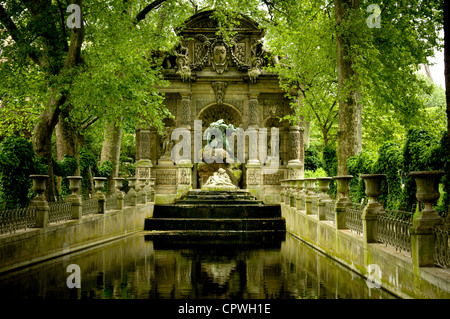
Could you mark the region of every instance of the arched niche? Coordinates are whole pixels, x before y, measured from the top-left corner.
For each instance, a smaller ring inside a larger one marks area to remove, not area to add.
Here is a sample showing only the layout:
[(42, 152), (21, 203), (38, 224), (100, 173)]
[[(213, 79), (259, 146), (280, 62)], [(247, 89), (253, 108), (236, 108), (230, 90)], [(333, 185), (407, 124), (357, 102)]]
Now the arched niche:
[(236, 127), (239, 127), (242, 123), (242, 116), (240, 112), (233, 106), (229, 104), (224, 103), (220, 105), (214, 103), (204, 108), (198, 115), (198, 120), (201, 120), (203, 129), (204, 130), (209, 127), (210, 124), (219, 120), (223, 119), (226, 124), (232, 124)]

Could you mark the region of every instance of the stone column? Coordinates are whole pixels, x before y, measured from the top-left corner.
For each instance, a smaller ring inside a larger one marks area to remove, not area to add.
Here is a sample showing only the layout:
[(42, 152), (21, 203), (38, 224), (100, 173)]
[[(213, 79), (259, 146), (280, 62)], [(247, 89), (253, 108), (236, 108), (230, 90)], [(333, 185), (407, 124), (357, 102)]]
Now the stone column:
[(150, 129), (137, 129), (136, 134), (136, 178), (151, 178), (151, 170), (153, 166), (151, 159), (151, 133)]
[(369, 202), (364, 208), (361, 217), (363, 225), (363, 234), (365, 243), (377, 243), (378, 241), (377, 235), (378, 231), (377, 229), (378, 223), (378, 215), (383, 212), (383, 208), (381, 204), (377, 201), (377, 197), (381, 196), (381, 181), (387, 177), (383, 174), (361, 174), (360, 177), (364, 179), (365, 185), (365, 193), (369, 198)]
[(80, 176), (68, 176), (69, 182), (69, 187), (72, 192), (72, 194), (67, 197), (67, 202), (71, 202), (72, 214), (72, 219), (81, 219), (82, 217), (82, 198), (77, 194), (78, 192), (81, 188), (81, 183), (82, 177)]
[(414, 214), (413, 220), (413, 224), (410, 229), (411, 237), (411, 253), (414, 267), (434, 267), (435, 237), (433, 233), (433, 228), (436, 226), (443, 225), (443, 220), (433, 208), (432, 206), (434, 202), (438, 200), (440, 196), (439, 189), (439, 182), (444, 173), (443, 171), (427, 171), (423, 172), (412, 172), (408, 174), (415, 179), (417, 187), (416, 197), (418, 201), (424, 203), (424, 209), (420, 210), (418, 215)]
[(48, 175), (29, 175), (33, 182), (33, 188), (32, 186), (33, 191), (37, 194), (35, 198), (30, 202), (30, 206), (35, 208), (35, 227), (42, 228), (46, 229), (48, 225), (49, 211), (50, 209), (47, 201), (45, 198), (44, 194), (46, 187), (46, 182), (49, 177)]
[(346, 207), (351, 205), (351, 202), (349, 198), (349, 183), (353, 176), (351, 175), (346, 175), (344, 176), (337, 176), (333, 177), (337, 184), (337, 193), (338, 193), (337, 197), (338, 199), (336, 203), (335, 210), (336, 215), (335, 217), (336, 229), (346, 229)]
[(296, 179), (303, 178), (303, 164), (300, 160), (301, 150), (302, 144), (302, 140), (299, 126), (289, 126), (289, 160), (287, 165), (288, 171), (288, 179)]

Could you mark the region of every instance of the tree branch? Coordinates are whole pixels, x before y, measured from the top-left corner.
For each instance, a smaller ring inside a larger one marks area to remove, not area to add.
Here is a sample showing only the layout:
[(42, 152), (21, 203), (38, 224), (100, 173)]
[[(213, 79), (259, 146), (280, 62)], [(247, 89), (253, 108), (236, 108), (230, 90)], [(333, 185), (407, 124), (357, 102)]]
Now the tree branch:
[(167, 0), (156, 0), (154, 1), (148, 5), (136, 15), (135, 22), (136, 24), (145, 18), (148, 13), (159, 6)]

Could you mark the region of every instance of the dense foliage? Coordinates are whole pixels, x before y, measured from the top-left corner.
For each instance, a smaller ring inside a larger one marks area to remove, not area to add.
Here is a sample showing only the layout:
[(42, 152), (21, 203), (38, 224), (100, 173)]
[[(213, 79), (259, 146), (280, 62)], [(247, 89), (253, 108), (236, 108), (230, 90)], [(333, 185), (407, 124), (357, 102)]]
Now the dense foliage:
[(6, 208), (13, 208), (26, 206), (29, 202), (30, 199), (29, 192), (32, 185), (32, 180), (28, 177), (35, 172), (34, 167), (34, 152), (31, 143), (26, 139), (19, 137), (9, 137), (0, 142), (0, 204)]

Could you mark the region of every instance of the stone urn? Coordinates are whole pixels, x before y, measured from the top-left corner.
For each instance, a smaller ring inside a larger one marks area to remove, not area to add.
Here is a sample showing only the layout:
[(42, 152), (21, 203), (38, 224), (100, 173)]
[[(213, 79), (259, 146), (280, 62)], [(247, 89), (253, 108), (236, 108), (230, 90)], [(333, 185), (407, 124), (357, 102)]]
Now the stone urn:
[(369, 198), (369, 204), (372, 203), (377, 203), (377, 199), (381, 194), (382, 193), (381, 189), (382, 181), (385, 180), (386, 176), (385, 174), (361, 174), (360, 176), (363, 180), (364, 178), (365, 186), (365, 193)]
[(354, 177), (351, 175), (345, 175), (341, 176), (335, 176), (332, 178), (336, 181), (337, 185), (337, 190), (339, 198), (344, 198), (348, 199), (349, 193), (349, 186), (350, 180)]
[(322, 193), (321, 196), (322, 199), (328, 199), (330, 198), (328, 194), (327, 193), (330, 189), (330, 183), (332, 179), (331, 177), (319, 177), (321, 178), (317, 178), (318, 184), (318, 188), (321, 193)]
[(122, 178), (116, 177), (118, 178), (113, 178), (114, 182), (114, 186), (117, 192), (120, 192), (122, 190), (123, 186), (123, 184), (124, 178)]
[(32, 189), (37, 195), (37, 197), (42, 197), (46, 189), (46, 182), (49, 177), (49, 175), (31, 175), (29, 176), (32, 180), (33, 184)]
[(311, 196), (315, 194), (315, 189), (316, 189), (315, 185), (316, 181), (316, 178), (306, 178), (305, 180), (307, 184), (307, 191), (308, 189), (307, 195), (309, 195)]
[(68, 176), (69, 184), (69, 188), (72, 192), (71, 196), (74, 195), (78, 196), (77, 194), (78, 192), (81, 188), (81, 183), (82, 177), (80, 176)]
[(93, 178), (94, 182), (94, 186), (97, 192), (100, 193), (104, 189), (107, 178), (103, 177), (95, 177)]
[(438, 200), (440, 196), (439, 189), (439, 183), (441, 178), (445, 173), (442, 171), (417, 171), (411, 172), (408, 175), (414, 178), (417, 186), (416, 197), (418, 201), (424, 203), (424, 209), (421, 211), (424, 217), (433, 215), (439, 217), (432, 207), (433, 203)]

